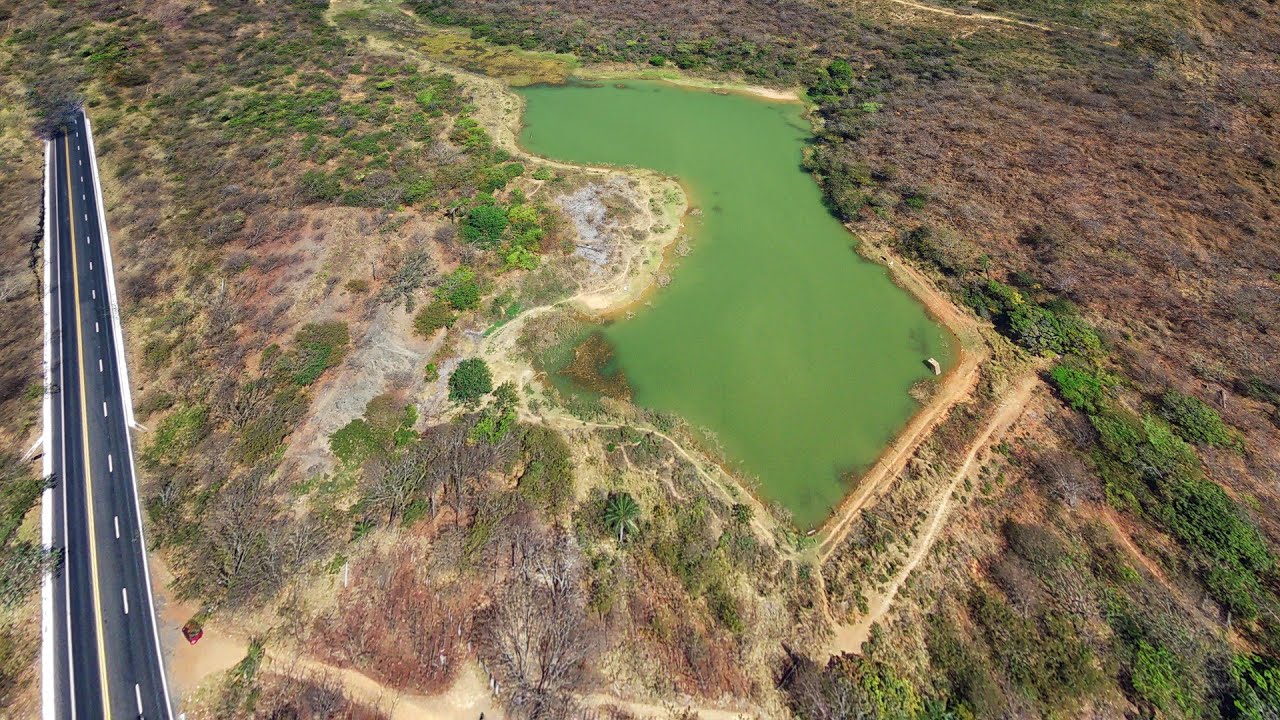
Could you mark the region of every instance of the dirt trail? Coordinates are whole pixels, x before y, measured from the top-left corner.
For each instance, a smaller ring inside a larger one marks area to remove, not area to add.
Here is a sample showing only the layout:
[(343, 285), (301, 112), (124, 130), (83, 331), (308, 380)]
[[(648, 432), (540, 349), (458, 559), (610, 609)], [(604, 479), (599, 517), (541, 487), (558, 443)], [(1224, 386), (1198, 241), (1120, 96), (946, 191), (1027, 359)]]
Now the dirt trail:
[[(670, 444), (678, 454), (692, 465), (708, 490), (729, 504), (744, 503), (753, 506), (752, 526), (758, 537), (771, 545), (778, 525), (772, 515), (753, 494), (744, 490), (736, 496), (714, 477), (703, 469), (702, 464), (706, 460), (701, 460), (694, 454), (669, 435), (650, 427), (644, 427), (640, 429), (661, 438)], [(566, 414), (539, 414), (521, 420), (534, 420), (567, 431), (586, 428), (609, 429), (619, 429), (638, 426), (624, 423), (604, 423), (580, 420)], [(739, 487), (731, 476), (726, 476), (727, 483)]]
[(661, 705), (617, 698), (606, 694), (597, 693), (580, 697), (582, 704), (589, 708), (618, 707), (634, 717), (646, 720), (668, 720), (679, 717), (679, 711), (684, 710), (692, 711), (701, 720), (739, 720), (757, 717), (757, 714), (751, 711), (737, 711), (688, 705), (674, 702)]
[(954, 474), (951, 481), (934, 502), (925, 530), (913, 543), (908, 560), (885, 589), (870, 601), (868, 610), (854, 625), (838, 625), (827, 649), (831, 655), (859, 652), (866, 641), (872, 626), (887, 614), (904, 582), (928, 554), (942, 528), (949, 512), (956, 489), (972, 471), (983, 451), (1006, 432), (1022, 414), (1039, 384), (1038, 375), (1030, 373), (1021, 378), (1002, 402), (996, 412), (972, 444), (963, 462)]
[(1027, 27), (1043, 31), (1052, 31), (1053, 27), (1043, 24), (995, 14), (955, 10), (947, 8), (916, 2), (912, 0), (888, 0), (896, 4), (927, 12), (944, 15), (960, 19), (998, 22)]

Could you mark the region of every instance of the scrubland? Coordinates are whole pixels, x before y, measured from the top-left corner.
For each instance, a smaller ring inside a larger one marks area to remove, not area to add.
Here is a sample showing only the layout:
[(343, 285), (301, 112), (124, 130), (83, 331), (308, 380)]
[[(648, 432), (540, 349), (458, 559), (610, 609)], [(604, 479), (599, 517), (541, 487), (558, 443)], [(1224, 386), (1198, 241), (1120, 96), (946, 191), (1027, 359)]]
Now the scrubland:
[[(1277, 351), (1277, 19), (1269, 3), (1059, 5), (1029, 3), (939, 4), (949, 15), (894, 2), (674, 3), (454, 0), (334, 7), (296, 0), (282, 3), (19, 3), (3, 17), (0, 160), (5, 361), (0, 369), (6, 554), (27, 564), (6, 576), (0, 639), (0, 706), (31, 707), (35, 642), (27, 618), (42, 557), (30, 542), (39, 479), (17, 459), (34, 438), (40, 403), (37, 252), (41, 132), (82, 98), (95, 122), (142, 432), (137, 440), (150, 538), (175, 575), (166, 592), (247, 649), (236, 668), (185, 690), (193, 712), (206, 717), (382, 717), (394, 712), (340, 682), (352, 670), (385, 689), (429, 696), (481, 665), (512, 717), (617, 717), (672, 712), (778, 717), (1275, 717), (1280, 708), (1280, 580), (1276, 566), (1280, 391)], [(870, 500), (843, 518), (839, 535), (799, 538), (715, 465), (679, 421), (606, 400), (588, 406), (558, 396), (539, 380), (535, 360), (582, 329), (581, 313), (601, 310), (653, 278), (683, 202), (662, 177), (549, 164), (515, 148), (510, 96), (459, 66), (516, 82), (564, 76), (577, 61), (592, 66), (670, 68), (703, 78), (806, 89), (818, 130), (805, 160), (838, 216), (895, 262), (908, 261), (980, 328), (985, 358), (968, 392)], [(583, 218), (561, 199), (611, 192), (612, 241), (582, 249)], [(874, 608), (879, 618), (865, 645), (822, 652)], [(1011, 427), (988, 433), (1013, 387), (1035, 382)], [(291, 672), (289, 654), (334, 669), (335, 675)]]

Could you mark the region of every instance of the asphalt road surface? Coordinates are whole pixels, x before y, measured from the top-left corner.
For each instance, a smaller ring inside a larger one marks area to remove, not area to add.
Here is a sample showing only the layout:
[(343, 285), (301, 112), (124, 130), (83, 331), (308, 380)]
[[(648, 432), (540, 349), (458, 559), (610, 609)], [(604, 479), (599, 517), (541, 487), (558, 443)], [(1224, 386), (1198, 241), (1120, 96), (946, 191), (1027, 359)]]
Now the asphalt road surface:
[(127, 422), (127, 384), (112, 319), (107, 273), (86, 118), (79, 114), (70, 128), (50, 142), (48, 211), (50, 380), (51, 413), (45, 433), (55, 484), (52, 493), (52, 545), (64, 550), (64, 562), (52, 580), (52, 668), (46, 657), (45, 673), (52, 669), (53, 714), (57, 718), (140, 718), (169, 720), (171, 712), (154, 617)]

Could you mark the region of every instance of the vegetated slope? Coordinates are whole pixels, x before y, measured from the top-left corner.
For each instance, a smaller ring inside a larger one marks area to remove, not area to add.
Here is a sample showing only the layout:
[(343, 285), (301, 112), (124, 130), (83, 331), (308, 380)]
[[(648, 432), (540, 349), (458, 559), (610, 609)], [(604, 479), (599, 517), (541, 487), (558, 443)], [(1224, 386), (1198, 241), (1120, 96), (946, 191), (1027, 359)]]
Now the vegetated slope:
[[(807, 164), (826, 190), (833, 211), (866, 234), (886, 238), (1027, 353), (1065, 357), (1051, 379), (1066, 406), (1038, 441), (1014, 456), (1021, 485), (990, 493), (995, 509), (982, 513), (985, 541), (965, 555), (973, 571), (952, 577), (931, 626), (894, 625), (880, 648), (918, 642), (914, 657), (843, 659), (811, 682), (791, 684), (797, 714), (833, 718), (851, 706), (926, 712), (925, 706), (979, 714), (1041, 715), (1100, 706), (1179, 716), (1270, 717), (1276, 710), (1280, 624), (1275, 547), (1280, 534), (1276, 482), (1280, 469), (1279, 250), (1273, 225), (1280, 209), (1280, 77), (1276, 64), (1280, 23), (1270, 3), (1065, 5), (1056, 3), (984, 5), (1054, 27), (1050, 32), (971, 19), (904, 12), (901, 7), (823, 3), (786, 6), (832, 19), (827, 24), (771, 24), (779, 5), (725, 4), (740, 29), (717, 29), (713, 20), (669, 20), (666, 5), (639, 19), (625, 3), (523, 3), (449, 0), (410, 3), (424, 17), (466, 25), (490, 40), (576, 52), (596, 61), (642, 61), (809, 85), (822, 126)], [(1136, 590), (1123, 567), (1082, 568), (1087, 559), (1113, 553), (1111, 540), (1091, 530), (1099, 501), (1114, 505), (1179, 586), (1177, 592)], [(1018, 596), (1029, 588), (1049, 596), (1033, 608)], [(1065, 586), (1056, 573), (1066, 565), (1076, 573)], [(877, 541), (846, 552), (876, 554)], [(1205, 632), (1200, 605), (1210, 608)]]
[[(39, 627), (38, 592), (41, 575), (51, 557), (41, 549), (39, 515), (33, 511), (45, 486), (40, 475), (40, 426), (43, 395), (57, 389), (45, 387), (43, 376), (43, 257), (41, 249), (43, 202), (43, 145), (30, 132), (33, 117), (22, 103), (23, 86), (8, 77), (0, 79), (0, 714), (25, 717), (37, 714)], [(0, 47), (0, 64), (10, 56), (11, 48)], [(11, 21), (6, 8), (0, 8), (0, 24)], [(31, 458), (23, 459), (28, 450), (33, 450)]]
[[(190, 709), (193, 716), (222, 718), (331, 711), (350, 717), (378, 716), (320, 679), (297, 678), (270, 662), (273, 647), (311, 654), (397, 689), (426, 693), (447, 689), (467, 663), (483, 660), (515, 714), (572, 718), (580, 696), (618, 688), (641, 699), (686, 697), (781, 712), (781, 697), (768, 680), (785, 638), (808, 631), (792, 580), (798, 571), (754, 525), (750, 508), (707, 498), (698, 467), (643, 425), (674, 433), (674, 421), (619, 413), (617, 428), (575, 428), (571, 443), (557, 430), (516, 421), (548, 399), (497, 378), (483, 358), (462, 357), (490, 327), (569, 294), (592, 270), (564, 233), (556, 199), (592, 185), (621, 243), (631, 241), (626, 214), (660, 214), (679, 201), (620, 172), (606, 176), (517, 161), (476, 121), (465, 86), (388, 42), (372, 47), (329, 24), (324, 2), (22, 3), (5, 29), (5, 74), (23, 100), (22, 149), (38, 167), (38, 138), (83, 99), (94, 122), (140, 420), (150, 428), (136, 436), (150, 539), (176, 578), (168, 590), (197, 605), (209, 632), (262, 633), (238, 668)], [(333, 399), (328, 417), (316, 418), (316, 398)], [(596, 255), (615, 255), (602, 239)], [(335, 589), (340, 571), (353, 585)]]

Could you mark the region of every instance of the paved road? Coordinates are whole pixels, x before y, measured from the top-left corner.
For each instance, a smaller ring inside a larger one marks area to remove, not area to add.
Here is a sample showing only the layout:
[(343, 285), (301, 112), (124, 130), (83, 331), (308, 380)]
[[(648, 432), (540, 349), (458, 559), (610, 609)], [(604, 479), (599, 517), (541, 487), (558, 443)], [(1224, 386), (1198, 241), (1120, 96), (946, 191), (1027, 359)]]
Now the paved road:
[(52, 664), (46, 658), (45, 671), (52, 670), (54, 718), (139, 718), (168, 720), (171, 715), (153, 611), (127, 425), (125, 380), (112, 319), (108, 283), (86, 119), (78, 115), (73, 126), (50, 142), (48, 216), (50, 379), (54, 385), (45, 444), (57, 483), (52, 492), (52, 545), (65, 548), (64, 565), (52, 581)]

